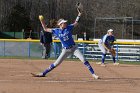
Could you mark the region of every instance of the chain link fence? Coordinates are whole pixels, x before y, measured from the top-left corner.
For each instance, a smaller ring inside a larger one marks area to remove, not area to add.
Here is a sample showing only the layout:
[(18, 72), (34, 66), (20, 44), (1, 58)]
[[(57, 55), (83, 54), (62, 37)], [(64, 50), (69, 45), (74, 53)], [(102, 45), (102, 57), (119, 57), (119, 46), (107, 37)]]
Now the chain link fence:
[[(30, 58), (34, 57), (37, 58), (41, 58), (42, 54), (42, 48), (40, 44), (39, 45), (39, 40), (16, 40), (16, 39), (11, 41), (9, 40), (0, 40), (0, 56), (3, 57), (26, 57)], [(126, 42), (116, 42), (114, 48), (116, 51), (116, 60), (119, 61), (135, 61), (140, 62), (140, 41), (128, 41)], [(84, 55), (86, 59), (97, 60), (99, 60), (100, 61), (102, 57), (102, 53), (98, 46), (97, 41), (76, 41), (76, 42), (78, 45), (78, 47), (80, 50)], [(51, 52), (50, 57), (53, 58), (57, 58), (60, 54), (62, 49), (61, 44), (59, 41), (54, 41), (52, 44)], [(112, 58), (110, 54), (108, 52), (106, 60), (112, 60)], [(67, 58), (77, 58), (74, 56), (70, 56)]]

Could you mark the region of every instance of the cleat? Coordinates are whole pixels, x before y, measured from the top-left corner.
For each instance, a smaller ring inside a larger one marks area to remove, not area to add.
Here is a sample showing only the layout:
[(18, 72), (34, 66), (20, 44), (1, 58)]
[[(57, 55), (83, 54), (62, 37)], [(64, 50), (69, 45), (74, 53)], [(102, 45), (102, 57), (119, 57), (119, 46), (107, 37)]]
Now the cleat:
[(32, 73), (30, 74), (34, 77), (45, 77), (45, 75), (43, 75), (43, 73), (36, 74)]
[(120, 64), (118, 63), (113, 63), (114, 66), (118, 66)]
[(98, 76), (94, 74), (92, 75), (94, 78), (95, 79), (99, 79), (99, 76)]

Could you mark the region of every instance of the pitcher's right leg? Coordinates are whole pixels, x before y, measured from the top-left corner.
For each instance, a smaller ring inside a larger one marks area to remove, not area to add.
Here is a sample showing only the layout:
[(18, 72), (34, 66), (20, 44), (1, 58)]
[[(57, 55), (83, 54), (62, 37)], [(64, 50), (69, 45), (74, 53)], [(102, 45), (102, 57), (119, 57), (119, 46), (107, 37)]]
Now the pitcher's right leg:
[(33, 73), (31, 74), (35, 77), (45, 77), (46, 74), (51, 71), (60, 64), (61, 64), (64, 59), (67, 58), (67, 57), (70, 53), (66, 51), (68, 50), (64, 49), (63, 48), (62, 52), (56, 61), (49, 66), (44, 72), (37, 74), (33, 74)]

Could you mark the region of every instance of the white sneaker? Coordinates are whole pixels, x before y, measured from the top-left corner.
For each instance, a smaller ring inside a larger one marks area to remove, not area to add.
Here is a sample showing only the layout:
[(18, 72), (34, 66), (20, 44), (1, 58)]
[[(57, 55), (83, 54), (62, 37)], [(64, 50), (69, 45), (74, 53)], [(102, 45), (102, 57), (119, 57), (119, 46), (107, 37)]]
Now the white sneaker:
[(95, 79), (99, 79), (99, 76), (98, 76), (94, 74), (92, 75), (94, 78)]
[(119, 63), (115, 63), (112, 65), (117, 65), (115, 66), (119, 65)]

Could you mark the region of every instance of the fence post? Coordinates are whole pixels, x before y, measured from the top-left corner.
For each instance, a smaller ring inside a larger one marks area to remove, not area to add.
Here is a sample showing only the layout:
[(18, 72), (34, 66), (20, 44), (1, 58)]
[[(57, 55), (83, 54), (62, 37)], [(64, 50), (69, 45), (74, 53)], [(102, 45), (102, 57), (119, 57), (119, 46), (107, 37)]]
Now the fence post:
[(28, 43), (28, 56), (30, 59), (30, 40)]
[(119, 48), (117, 43), (116, 48), (116, 56), (117, 62), (119, 60), (118, 57), (118, 53), (119, 49), (118, 51)]
[(3, 48), (4, 46), (3, 55), (5, 58), (5, 41), (2, 43), (4, 43)]
[(22, 35), (22, 39), (24, 39), (24, 29), (23, 28), (21, 33)]
[(83, 56), (85, 52), (85, 43), (83, 43)]

